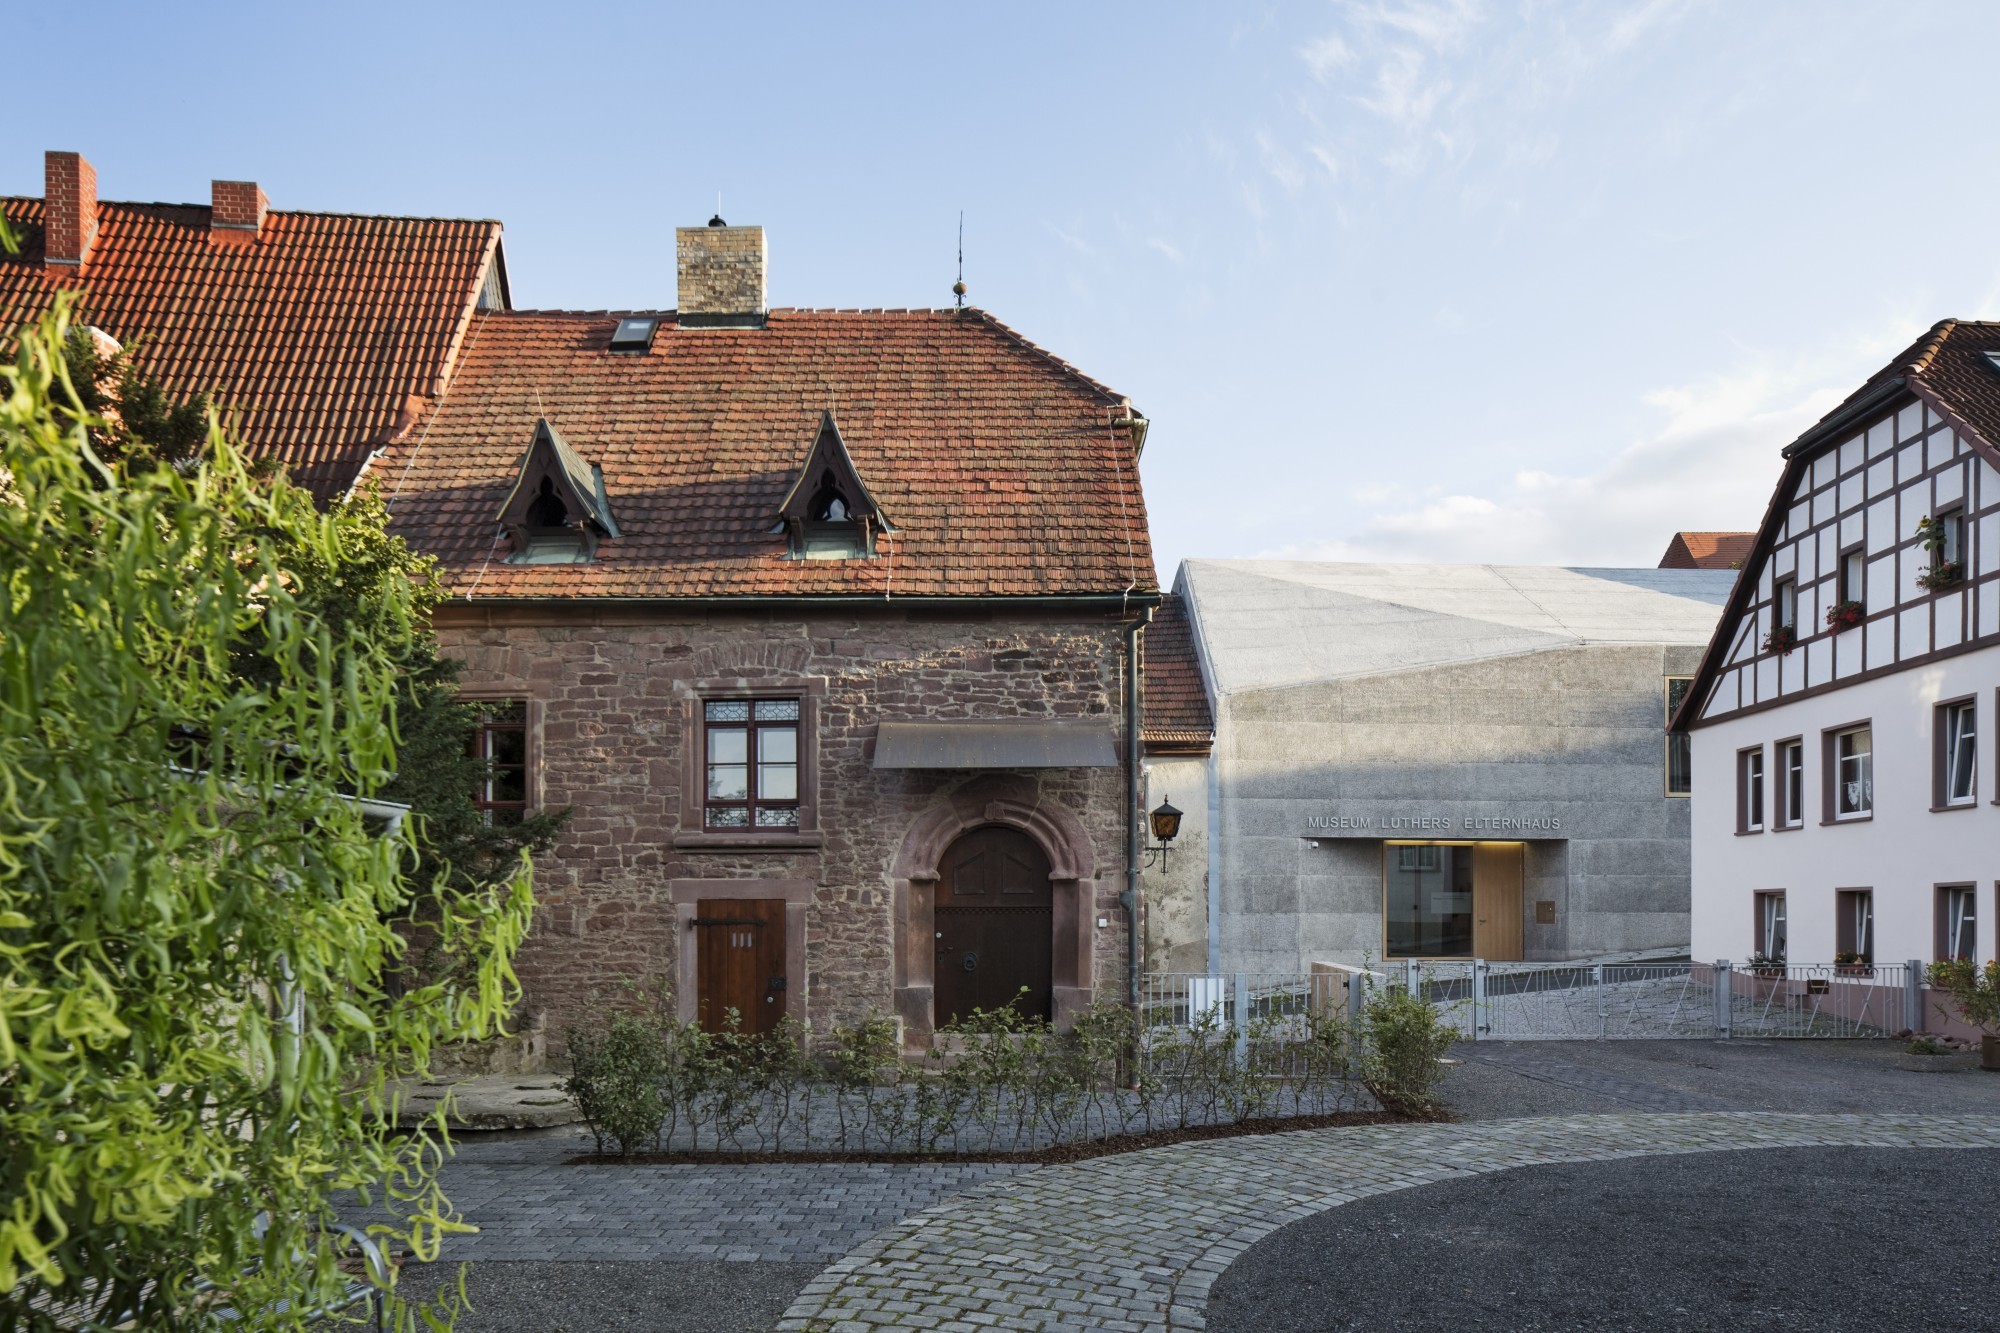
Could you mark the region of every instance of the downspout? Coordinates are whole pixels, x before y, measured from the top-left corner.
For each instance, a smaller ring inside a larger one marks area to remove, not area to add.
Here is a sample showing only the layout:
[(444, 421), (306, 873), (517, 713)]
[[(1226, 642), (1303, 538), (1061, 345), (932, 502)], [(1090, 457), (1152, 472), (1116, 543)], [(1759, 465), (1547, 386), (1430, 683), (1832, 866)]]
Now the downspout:
[(1128, 920), (1128, 1002), (1136, 1017), (1140, 1009), (1140, 879), (1142, 848), (1140, 805), (1141, 750), (1139, 636), (1152, 618), (1150, 608), (1126, 626), (1126, 756), (1127, 884), (1119, 899)]

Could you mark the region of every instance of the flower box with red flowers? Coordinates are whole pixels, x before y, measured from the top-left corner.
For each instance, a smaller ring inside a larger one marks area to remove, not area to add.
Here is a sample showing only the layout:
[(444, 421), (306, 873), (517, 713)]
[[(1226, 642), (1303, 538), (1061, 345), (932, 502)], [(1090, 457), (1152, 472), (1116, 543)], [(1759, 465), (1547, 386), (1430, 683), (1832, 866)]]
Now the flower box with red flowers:
[(1767, 652), (1776, 652), (1782, 655), (1787, 655), (1797, 647), (1798, 637), (1796, 627), (1790, 624), (1781, 624), (1774, 627), (1763, 641), (1763, 650)]
[(1928, 591), (1941, 591), (1956, 586), (1965, 580), (1965, 567), (1963, 561), (1945, 561), (1930, 566), (1917, 575), (1917, 583)]
[(1862, 602), (1850, 600), (1836, 603), (1828, 609), (1825, 620), (1827, 626), (1838, 631), (1850, 629), (1860, 625), (1865, 617), (1865, 606)]

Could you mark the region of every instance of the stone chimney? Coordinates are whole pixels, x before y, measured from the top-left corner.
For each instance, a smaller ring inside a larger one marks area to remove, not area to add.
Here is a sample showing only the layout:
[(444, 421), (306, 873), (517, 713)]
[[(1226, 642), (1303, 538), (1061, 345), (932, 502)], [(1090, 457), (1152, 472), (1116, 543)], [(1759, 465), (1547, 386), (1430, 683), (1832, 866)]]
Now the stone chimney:
[(762, 226), (730, 227), (717, 214), (705, 227), (677, 228), (678, 288), (678, 323), (684, 327), (761, 327), (766, 313), (766, 243)]
[(48, 151), (45, 156), (44, 239), (45, 264), (50, 267), (78, 267), (85, 261), (99, 229), (95, 169), (77, 152)]
[(212, 184), (212, 229), (256, 233), (260, 231), (268, 211), (268, 198), (255, 182), (214, 180)]

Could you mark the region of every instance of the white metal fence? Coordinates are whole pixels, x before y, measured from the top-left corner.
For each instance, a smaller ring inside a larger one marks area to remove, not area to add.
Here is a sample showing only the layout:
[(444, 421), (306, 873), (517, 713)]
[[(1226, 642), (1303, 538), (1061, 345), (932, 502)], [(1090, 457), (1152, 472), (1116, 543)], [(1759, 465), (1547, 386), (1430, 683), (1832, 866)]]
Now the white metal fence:
[(1731, 963), (1655, 962), (1606, 964), (1447, 962), (1409, 960), (1356, 968), (1320, 966), (1311, 974), (1149, 975), (1142, 980), (1142, 1016), (1149, 1029), (1207, 1025), (1248, 1033), (1281, 1031), (1313, 1015), (1357, 1016), (1369, 988), (1392, 986), (1410, 990), (1437, 1004), (1445, 1017), (1467, 1040), (1504, 1040), (1878, 1037), (1923, 1029), (1923, 965), (1919, 962), (1874, 966), (1803, 965), (1740, 967)]

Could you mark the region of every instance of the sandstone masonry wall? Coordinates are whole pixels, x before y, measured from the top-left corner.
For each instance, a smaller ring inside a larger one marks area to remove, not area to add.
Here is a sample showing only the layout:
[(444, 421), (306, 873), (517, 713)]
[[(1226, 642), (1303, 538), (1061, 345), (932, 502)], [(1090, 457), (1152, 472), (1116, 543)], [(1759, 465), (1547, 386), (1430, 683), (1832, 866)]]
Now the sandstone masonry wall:
[[(537, 868), (535, 924), (517, 963), (525, 992), (523, 1019), (545, 1020), (552, 1054), (561, 1055), (564, 1027), (627, 999), (625, 986), (670, 983), (680, 947), (667, 882), (677, 879), (811, 880), (804, 1015), (796, 1005), (801, 980), (792, 979), (793, 1012), (823, 1031), (832, 1023), (893, 1014), (891, 866), (915, 818), (981, 774), (873, 769), (873, 741), (880, 721), (979, 718), (1104, 719), (1123, 737), (1123, 643), (1118, 621), (925, 621), (889, 608), (800, 623), (749, 615), (674, 618), (588, 609), (528, 612), (455, 606), (441, 611), (437, 630), (445, 653), (463, 660), (467, 695), (530, 700), (531, 797), (575, 811), (560, 844)], [(700, 830), (681, 828), (684, 774), (702, 682), (735, 681), (748, 689), (824, 680), (816, 726), (819, 845), (748, 849), (687, 845)], [(1123, 864), (1123, 776), (1121, 768), (1022, 771), (1042, 802), (1058, 803), (1082, 821), (1095, 850), (1093, 914), (1111, 923), (1094, 936), (1095, 986), (1123, 988), (1125, 968), (1124, 919), (1116, 904)]]

